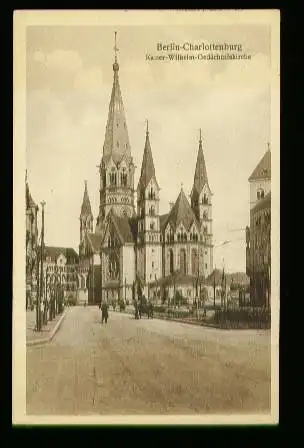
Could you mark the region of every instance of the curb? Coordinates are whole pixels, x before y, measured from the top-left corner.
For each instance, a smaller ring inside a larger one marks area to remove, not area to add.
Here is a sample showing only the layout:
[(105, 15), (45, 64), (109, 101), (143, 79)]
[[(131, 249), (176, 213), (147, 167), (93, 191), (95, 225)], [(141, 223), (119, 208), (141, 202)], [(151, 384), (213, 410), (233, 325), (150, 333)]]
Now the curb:
[[(189, 321), (181, 319), (175, 318), (165, 317), (167, 316), (154, 315), (155, 320), (156, 319), (169, 321), (176, 322), (177, 322), (190, 325), (200, 326), (218, 329), (222, 329), (221, 328), (213, 324), (205, 323), (206, 322), (193, 321)], [(135, 313), (128, 312), (124, 312), (124, 314), (128, 314), (131, 315)]]
[(29, 341), (26, 342), (26, 346), (31, 346), (44, 344), (50, 342), (53, 338), (59, 329), (67, 313), (67, 310), (65, 310), (65, 311), (59, 320), (56, 324), (49, 337), (42, 339), (40, 339)]

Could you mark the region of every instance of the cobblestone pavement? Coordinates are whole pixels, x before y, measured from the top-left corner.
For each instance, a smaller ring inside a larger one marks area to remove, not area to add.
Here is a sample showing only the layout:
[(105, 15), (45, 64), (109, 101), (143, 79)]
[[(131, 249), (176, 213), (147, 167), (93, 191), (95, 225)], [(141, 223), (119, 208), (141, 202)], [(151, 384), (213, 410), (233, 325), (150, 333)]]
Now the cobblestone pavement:
[(155, 414), (232, 413), (241, 412), (245, 413), (270, 412), (270, 333), (254, 331), (226, 331), (158, 320), (135, 320), (133, 316), (112, 311), (107, 325), (101, 325), (99, 309), (94, 307), (74, 307), (69, 310), (61, 328), (51, 343), (44, 346), (27, 348), (27, 414), (57, 415), (122, 414)]

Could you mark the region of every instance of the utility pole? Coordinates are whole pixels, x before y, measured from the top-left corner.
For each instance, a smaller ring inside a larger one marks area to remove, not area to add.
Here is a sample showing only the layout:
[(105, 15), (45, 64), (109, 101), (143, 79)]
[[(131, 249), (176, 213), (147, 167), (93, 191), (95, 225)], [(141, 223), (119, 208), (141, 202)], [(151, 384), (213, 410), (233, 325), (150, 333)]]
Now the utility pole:
[(214, 294), (214, 311), (215, 309), (216, 293), (216, 289), (215, 278), (216, 270), (216, 266), (215, 265), (214, 274), (213, 284)]
[(125, 289), (124, 287), (125, 291), (125, 304), (126, 302), (126, 276), (125, 278), (124, 285)]
[(41, 319), (41, 301), (43, 297), (43, 269), (44, 249), (44, 211), (45, 201), (41, 201), (42, 211), (42, 222), (41, 237), (41, 241), (40, 262), (40, 287), (38, 305), (38, 331), (40, 331), (42, 326)]

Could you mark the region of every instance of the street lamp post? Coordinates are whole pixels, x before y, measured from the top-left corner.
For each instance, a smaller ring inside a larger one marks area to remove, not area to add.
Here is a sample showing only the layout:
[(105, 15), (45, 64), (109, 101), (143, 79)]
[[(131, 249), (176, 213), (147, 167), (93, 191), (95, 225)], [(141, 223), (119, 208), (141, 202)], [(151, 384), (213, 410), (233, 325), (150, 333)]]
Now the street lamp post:
[(125, 279), (124, 283), (125, 297), (125, 305), (126, 303), (126, 287), (127, 289), (126, 282), (126, 276)]

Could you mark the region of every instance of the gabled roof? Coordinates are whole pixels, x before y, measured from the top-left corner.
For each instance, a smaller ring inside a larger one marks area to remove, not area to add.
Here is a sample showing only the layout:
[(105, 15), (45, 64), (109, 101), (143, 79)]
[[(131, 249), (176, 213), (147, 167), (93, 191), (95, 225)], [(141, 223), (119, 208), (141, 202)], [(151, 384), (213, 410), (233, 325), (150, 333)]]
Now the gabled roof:
[(266, 179), (270, 179), (271, 177), (271, 151), (268, 149), (254, 170), (248, 180), (250, 181)]
[(117, 215), (113, 212), (111, 217), (114, 224), (117, 228), (119, 234), (123, 243), (134, 243), (134, 237), (133, 230), (131, 226), (132, 222), (131, 219), (126, 216), (121, 217)]
[(256, 205), (252, 208), (251, 212), (254, 213), (268, 208), (271, 209), (271, 192), (269, 192), (264, 198), (258, 201)]
[(150, 142), (149, 136), (148, 123), (147, 125), (146, 138), (143, 157), (141, 171), (141, 173), (138, 184), (138, 188), (146, 188), (148, 185), (151, 179), (154, 178), (156, 182), (157, 183), (155, 175), (155, 169), (153, 159)]
[(127, 127), (125, 114), (120, 87), (118, 74), (119, 68), (116, 58), (113, 65), (114, 77), (107, 122), (103, 151), (103, 162), (107, 164), (111, 156), (115, 164), (119, 163), (124, 155), (126, 155), (127, 159), (131, 159), (131, 152)]
[(99, 253), (100, 251), (101, 244), (102, 240), (102, 235), (94, 233), (87, 233), (87, 238), (93, 252), (95, 253)]
[(73, 248), (57, 247), (49, 246), (45, 246), (44, 249), (44, 258), (46, 261), (46, 258), (51, 258), (51, 261), (55, 263), (60, 255), (63, 254), (67, 260), (67, 263), (70, 264), (78, 263), (79, 258), (77, 253)]
[(166, 224), (169, 216), (169, 213), (162, 215), (160, 215), (160, 229), (161, 231), (164, 230)]
[(84, 193), (83, 200), (81, 208), (81, 216), (89, 216), (93, 217), (91, 207), (90, 201), (87, 188), (87, 181), (85, 181), (85, 188)]
[[(130, 218), (127, 216), (118, 216), (115, 212), (113, 208), (109, 212), (107, 216), (108, 226), (111, 221), (116, 231), (121, 242), (121, 244), (129, 243), (133, 243), (136, 241), (137, 233), (137, 217)], [(102, 235), (102, 240), (104, 239), (106, 232)]]
[(171, 223), (175, 229), (176, 229), (181, 222), (183, 223), (187, 230), (189, 230), (194, 221), (197, 225), (197, 221), (195, 215), (182, 188), (181, 191), (175, 203), (170, 212), (167, 221)]
[(198, 194), (200, 194), (204, 186), (207, 185), (209, 186), (207, 173), (204, 155), (202, 145), (202, 139), (200, 135), (199, 146), (199, 148), (196, 165), (194, 178), (194, 182), (192, 190), (192, 195), (195, 191)]

